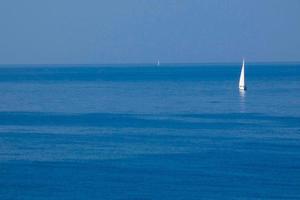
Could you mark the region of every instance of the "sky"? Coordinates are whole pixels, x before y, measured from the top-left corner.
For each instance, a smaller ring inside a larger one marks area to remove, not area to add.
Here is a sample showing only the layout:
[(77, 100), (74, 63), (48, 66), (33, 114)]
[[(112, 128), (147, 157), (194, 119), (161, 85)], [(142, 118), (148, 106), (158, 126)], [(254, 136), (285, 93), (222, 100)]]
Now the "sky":
[(258, 62), (294, 62), (300, 61), (300, 0), (294, 0), (157, 0), (5, 0), (0, 0), (0, 64), (92, 64), (115, 63), (155, 63), (158, 59), (162, 63), (238, 62), (244, 57), (247, 61)]

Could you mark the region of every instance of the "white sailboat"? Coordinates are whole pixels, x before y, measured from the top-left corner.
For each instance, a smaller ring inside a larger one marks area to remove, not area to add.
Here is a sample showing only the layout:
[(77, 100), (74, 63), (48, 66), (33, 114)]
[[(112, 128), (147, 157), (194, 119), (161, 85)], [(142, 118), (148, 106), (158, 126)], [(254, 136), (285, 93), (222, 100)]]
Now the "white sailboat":
[(157, 62), (157, 66), (160, 66), (160, 61), (158, 60)]
[(243, 58), (243, 62), (240, 76), (239, 85), (239, 89), (241, 90), (245, 90), (247, 89), (245, 79), (245, 62)]

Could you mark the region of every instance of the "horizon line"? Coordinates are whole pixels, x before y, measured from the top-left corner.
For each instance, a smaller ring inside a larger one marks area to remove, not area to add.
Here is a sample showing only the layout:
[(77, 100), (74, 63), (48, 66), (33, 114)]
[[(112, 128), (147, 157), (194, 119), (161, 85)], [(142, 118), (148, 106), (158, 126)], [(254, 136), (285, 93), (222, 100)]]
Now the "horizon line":
[[(99, 66), (107, 65), (111, 66), (113, 65), (115, 66), (120, 65), (118, 66), (127, 65), (138, 65), (157, 66), (157, 62), (127, 62), (119, 63), (115, 62), (117, 63), (0, 63), (0, 66), (50, 66), (48, 65), (56, 66), (60, 65), (61, 66), (80, 66), (78, 65)], [(224, 64), (226, 65), (243, 63), (242, 62), (161, 62), (160, 60), (160, 67), (162, 66), (177, 65), (211, 65)], [(251, 64), (300, 64), (300, 61), (249, 61), (248, 63), (246, 59), (244, 63)]]

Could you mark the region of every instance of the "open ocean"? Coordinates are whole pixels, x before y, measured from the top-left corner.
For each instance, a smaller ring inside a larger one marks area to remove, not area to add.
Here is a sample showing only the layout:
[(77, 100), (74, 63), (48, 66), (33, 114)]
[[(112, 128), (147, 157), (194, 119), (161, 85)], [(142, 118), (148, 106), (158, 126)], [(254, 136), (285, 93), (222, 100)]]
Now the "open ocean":
[(88, 65), (68, 66), (51, 65), (43, 66), (0, 66), (0, 200), (30, 200), (57, 199), (72, 200), (77, 199), (144, 200), (160, 199), (167, 200), (230, 199), (300, 199), (300, 64), (246, 64), (246, 79), (249, 91), (240, 94), (238, 87), (241, 64), (153, 66), (92, 66)]

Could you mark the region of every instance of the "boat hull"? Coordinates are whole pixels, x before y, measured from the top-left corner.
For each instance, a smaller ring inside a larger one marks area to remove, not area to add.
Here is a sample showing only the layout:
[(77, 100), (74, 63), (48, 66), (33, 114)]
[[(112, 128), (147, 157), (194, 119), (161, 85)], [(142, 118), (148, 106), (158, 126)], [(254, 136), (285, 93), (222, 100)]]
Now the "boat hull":
[(239, 89), (242, 90), (247, 90), (247, 87), (245, 86), (239, 86)]

